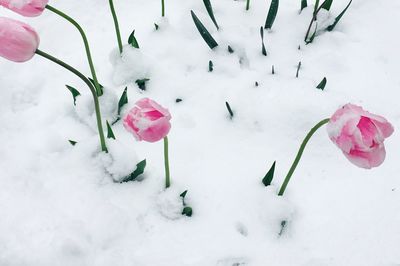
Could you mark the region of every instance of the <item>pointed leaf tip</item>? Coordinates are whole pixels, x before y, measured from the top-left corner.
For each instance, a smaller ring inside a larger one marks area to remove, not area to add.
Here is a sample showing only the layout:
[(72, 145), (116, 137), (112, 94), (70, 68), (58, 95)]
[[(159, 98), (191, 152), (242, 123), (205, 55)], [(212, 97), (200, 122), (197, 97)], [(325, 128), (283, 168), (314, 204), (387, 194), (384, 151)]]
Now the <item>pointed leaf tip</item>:
[(120, 183), (124, 183), (128, 182), (133, 181), (138, 177), (143, 174), (146, 166), (146, 159), (144, 159), (136, 165), (136, 169), (129, 175), (122, 180), (121, 179)]
[(75, 107), (76, 105), (76, 98), (81, 95), (79, 91), (71, 86), (67, 85), (66, 86), (67, 88), (71, 93), (73, 97), (73, 103)]
[(273, 164), (265, 176), (262, 180), (262, 183), (266, 186), (270, 186), (272, 182), (274, 175), (276, 163), (276, 162), (275, 160)]
[(191, 15), (195, 25), (203, 39), (209, 47), (211, 49), (212, 49), (218, 46), (218, 44), (205, 27), (192, 10), (191, 11)]
[(316, 88), (319, 89), (324, 90), (327, 83), (327, 80), (325, 76), (322, 81), (318, 84)]
[(129, 44), (133, 47), (138, 49), (140, 48), (137, 40), (134, 34), (135, 34), (135, 30), (133, 30), (133, 31), (130, 35), (128, 39), (128, 44)]

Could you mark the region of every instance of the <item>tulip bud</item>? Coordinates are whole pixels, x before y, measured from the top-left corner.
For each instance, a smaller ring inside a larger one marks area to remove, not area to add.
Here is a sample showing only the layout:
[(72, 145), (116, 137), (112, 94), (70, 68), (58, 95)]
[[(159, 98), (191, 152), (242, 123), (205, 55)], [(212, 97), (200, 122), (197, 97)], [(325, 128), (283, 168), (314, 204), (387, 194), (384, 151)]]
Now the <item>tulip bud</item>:
[(48, 0), (0, 0), (0, 5), (1, 5), (23, 16), (29, 17), (33, 17), (41, 15), (48, 2)]
[(22, 22), (8, 18), (0, 17), (0, 56), (12, 61), (17, 62), (24, 62), (30, 60), (34, 55), (38, 47), (39, 43), (39, 36), (33, 28), (26, 24)]

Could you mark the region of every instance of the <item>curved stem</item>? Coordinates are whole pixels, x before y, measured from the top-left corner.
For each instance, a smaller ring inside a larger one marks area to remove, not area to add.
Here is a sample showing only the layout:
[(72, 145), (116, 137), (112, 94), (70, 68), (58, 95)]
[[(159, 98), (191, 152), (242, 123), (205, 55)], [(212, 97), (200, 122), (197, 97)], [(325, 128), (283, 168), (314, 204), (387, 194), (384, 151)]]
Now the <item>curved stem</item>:
[(164, 137), (164, 158), (165, 170), (165, 174), (166, 180), (165, 178), (166, 184), (165, 182), (166, 188), (169, 188), (170, 186), (170, 177), (169, 162), (168, 145), (168, 136)]
[(162, 17), (166, 16), (165, 15), (165, 5), (164, 0), (161, 0), (162, 13)]
[(77, 28), (79, 32), (82, 37), (84, 44), (87, 56), (87, 58), (90, 68), (95, 87), (96, 87), (96, 92), (98, 96), (102, 96), (103, 92), (100, 85), (99, 84), (95, 70), (92, 58), (88, 41), (85, 33), (82, 28), (76, 21), (66, 14), (59, 10), (49, 5), (46, 5), (46, 9), (47, 9), (67, 20)]
[(113, 0), (109, 0), (109, 4), (110, 8), (112, 14), (115, 27), (116, 34), (117, 38), (118, 45), (120, 53), (124, 52), (123, 51), (123, 47), (122, 44), (121, 37), (118, 20), (115, 10), (113, 2)]
[(60, 60), (38, 49), (37, 49), (35, 53), (61, 66), (78, 76), (78, 77), (84, 81), (91, 91), (92, 95), (93, 95), (95, 111), (97, 120), (98, 132), (99, 130), (100, 143), (102, 151), (107, 152), (107, 149), (104, 136), (101, 117), (100, 107), (97, 94), (96, 95), (96, 90), (91, 82), (80, 72), (71, 66)]
[(330, 119), (324, 119), (312, 128), (305, 138), (302, 143), (295, 159), (283, 183), (279, 191), (278, 195), (281, 196), (283, 195), (288, 184), (301, 158), (305, 148), (308, 142), (313, 135), (319, 128), (328, 123)]

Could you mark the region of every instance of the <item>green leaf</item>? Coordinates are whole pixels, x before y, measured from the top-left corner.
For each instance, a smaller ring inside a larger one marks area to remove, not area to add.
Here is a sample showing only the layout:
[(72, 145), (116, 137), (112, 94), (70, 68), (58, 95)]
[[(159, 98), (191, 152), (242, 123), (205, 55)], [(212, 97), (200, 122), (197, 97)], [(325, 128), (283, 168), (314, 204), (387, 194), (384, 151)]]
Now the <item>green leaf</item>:
[(186, 190), (180, 194), (181, 199), (182, 197), (182, 202), (183, 206), (186, 206), (185, 199), (186, 195), (188, 191), (189, 190)]
[(146, 82), (150, 80), (151, 79), (145, 78), (143, 79), (139, 79), (135, 81), (135, 82), (141, 90), (145, 91), (146, 89)]
[(272, 182), (274, 176), (276, 161), (275, 161), (263, 179), (262, 178), (262, 183), (266, 186), (270, 186)]
[(67, 89), (71, 92), (72, 96), (73, 96), (74, 106), (76, 106), (76, 98), (80, 95), (81, 95), (79, 91), (76, 89), (68, 85), (66, 85)]
[(299, 73), (301, 66), (301, 60), (298, 64), (296, 75), (296, 79), (297, 78), (299, 77)]
[(318, 24), (319, 23), (315, 22), (315, 29), (313, 33), (310, 38), (306, 39), (306, 44), (308, 44), (312, 43), (316, 36)]
[(188, 191), (189, 190), (186, 190), (180, 194), (180, 198), (181, 197), (184, 199), (185, 198)]
[(129, 44), (133, 47), (139, 49), (139, 45), (136, 38), (134, 34), (135, 32), (135, 30), (133, 30), (133, 31), (130, 35), (128, 39), (128, 44)]
[(324, 90), (327, 83), (327, 80), (325, 76), (321, 82), (320, 82), (316, 88), (319, 89)]
[(301, 10), (302, 10), (308, 6), (307, 1), (308, 0), (301, 0)]
[(182, 215), (184, 215), (188, 217), (191, 217), (193, 213), (193, 212), (192, 208), (187, 206), (188, 207), (184, 207), (182, 211)]
[(107, 138), (110, 139), (111, 139), (111, 138), (115, 140), (116, 139), (112, 129), (108, 121), (106, 121), (107, 129)]
[(319, 9), (319, 4), (320, 0), (316, 0), (315, 2), (313, 14), (313, 18), (315, 21), (317, 17), (318, 7)]
[(321, 6), (320, 8), (322, 8), (329, 11), (333, 2), (333, 0), (325, 0)]
[(213, 70), (213, 63), (210, 59), (208, 66), (209, 72), (212, 72)]
[(267, 56), (267, 53), (264, 42), (264, 31), (263, 27), (260, 27), (260, 32), (262, 43), (262, 54), (265, 56)]
[(284, 232), (287, 225), (287, 221), (286, 220), (282, 220), (284, 221), (281, 221), (280, 226), (281, 227), (280, 231), (278, 235), (281, 236), (282, 236), (282, 235)]
[(217, 29), (218, 31), (219, 29), (219, 27), (216, 21), (213, 10), (210, 0), (203, 0), (203, 2), (210, 17)]
[(352, 0), (350, 0), (350, 1), (344, 10), (335, 18), (335, 22), (327, 28), (328, 31), (332, 31), (343, 16), (351, 4), (352, 2)]
[(128, 103), (127, 91), (127, 87), (126, 87), (123, 92), (119, 100), (118, 105), (118, 111), (117, 113), (119, 117), (121, 113), (121, 111), (123, 106)]
[(202, 37), (207, 44), (210, 48), (211, 49), (212, 49), (219, 45), (218, 44), (214, 39), (209, 32), (201, 22), (192, 10), (191, 11), (191, 15), (195, 25), (199, 32)]
[(234, 114), (231, 108), (229, 103), (227, 101), (226, 103), (226, 107), (229, 113), (230, 117), (231, 120), (234, 116)]
[(74, 146), (78, 143), (77, 142), (72, 140), (68, 140), (69, 143), (73, 146)]
[(144, 159), (136, 165), (136, 169), (129, 175), (123, 179), (120, 183), (124, 183), (128, 182), (133, 181), (139, 176), (143, 174), (146, 166), (146, 159)]
[(271, 29), (276, 17), (278, 10), (279, 4), (279, 0), (272, 0), (267, 17), (266, 22), (264, 28), (267, 29)]
[[(104, 87), (103, 85), (99, 83), (99, 85), (98, 96), (102, 96), (103, 95), (103, 91)], [(94, 80), (92, 78), (88, 77), (88, 78), (93, 85), (95, 88), (96, 86)]]

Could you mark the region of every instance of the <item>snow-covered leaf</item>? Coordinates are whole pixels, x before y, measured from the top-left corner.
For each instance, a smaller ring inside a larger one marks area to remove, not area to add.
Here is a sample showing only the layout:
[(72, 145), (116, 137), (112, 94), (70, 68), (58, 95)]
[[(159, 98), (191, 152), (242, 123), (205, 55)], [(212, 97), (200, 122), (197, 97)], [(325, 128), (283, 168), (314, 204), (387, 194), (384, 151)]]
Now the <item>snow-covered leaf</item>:
[(344, 10), (335, 18), (335, 22), (327, 28), (328, 31), (332, 31), (343, 16), (351, 4), (352, 2), (352, 0), (350, 0), (350, 1)]
[(129, 175), (122, 180), (121, 179), (120, 183), (124, 183), (128, 182), (133, 181), (139, 176), (143, 174), (146, 166), (146, 159), (144, 159), (136, 165), (136, 169)]

